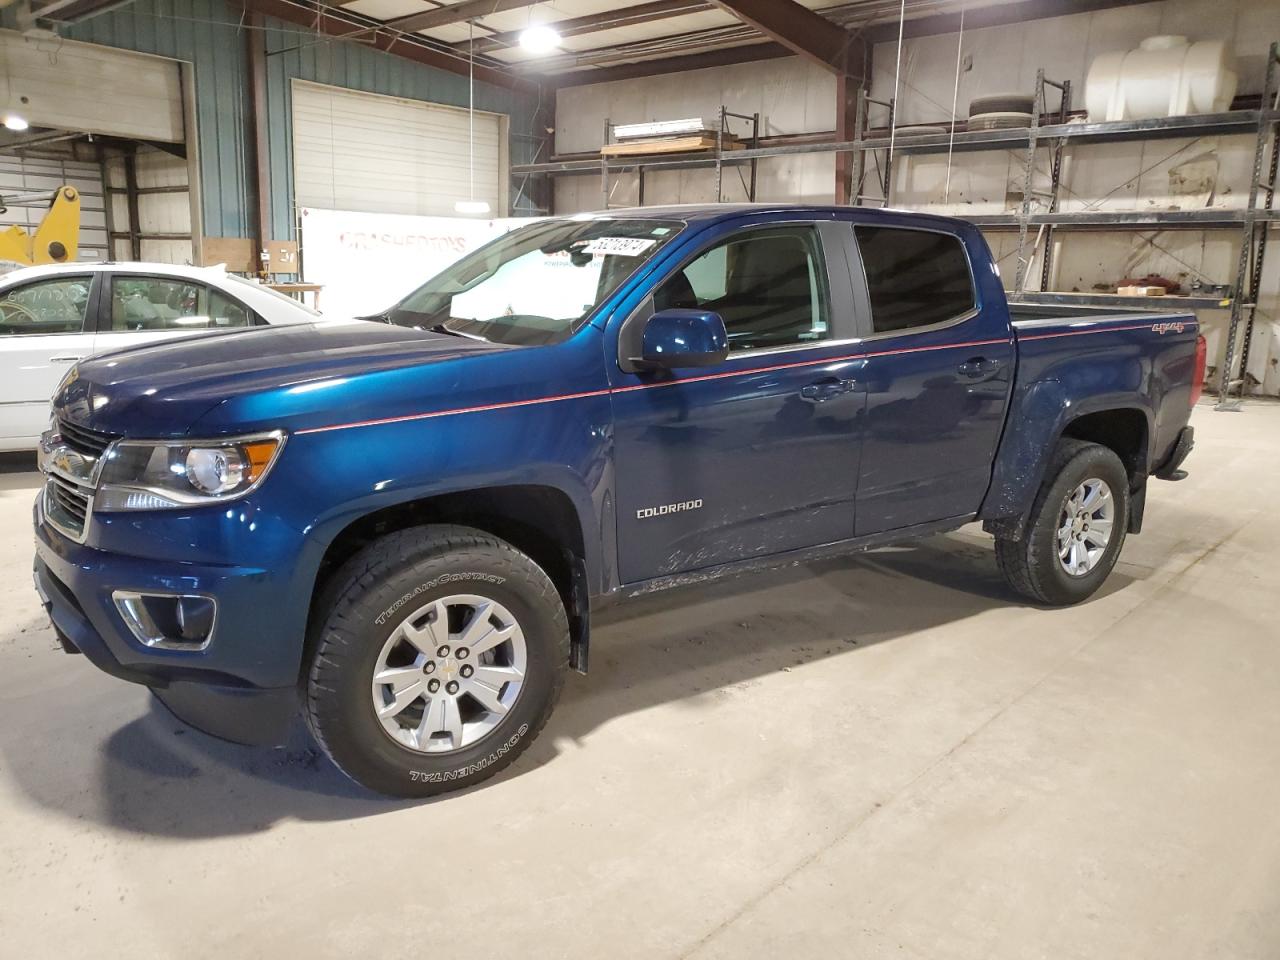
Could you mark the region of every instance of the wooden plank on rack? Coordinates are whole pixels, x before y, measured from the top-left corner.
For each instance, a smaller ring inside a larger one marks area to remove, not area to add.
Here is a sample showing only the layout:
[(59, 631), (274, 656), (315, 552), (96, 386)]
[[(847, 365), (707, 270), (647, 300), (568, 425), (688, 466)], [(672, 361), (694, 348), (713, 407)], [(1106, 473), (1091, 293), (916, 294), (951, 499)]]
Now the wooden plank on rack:
[[(696, 152), (714, 150), (716, 146), (716, 140), (714, 136), (701, 135), (648, 141), (633, 141), (606, 145), (601, 151), (602, 155), (611, 157), (624, 156), (638, 156)], [(737, 140), (726, 138), (722, 146), (725, 151), (743, 149), (744, 144)]]

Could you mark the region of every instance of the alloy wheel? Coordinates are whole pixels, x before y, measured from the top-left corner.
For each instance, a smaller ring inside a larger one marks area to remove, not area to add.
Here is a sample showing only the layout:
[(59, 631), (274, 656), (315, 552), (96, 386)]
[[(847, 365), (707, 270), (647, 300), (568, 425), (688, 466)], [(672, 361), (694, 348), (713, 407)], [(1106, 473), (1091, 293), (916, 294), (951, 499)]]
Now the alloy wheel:
[(1112, 536), (1115, 513), (1115, 502), (1110, 486), (1099, 478), (1089, 478), (1080, 483), (1063, 503), (1056, 536), (1059, 560), (1064, 570), (1071, 576), (1085, 576), (1095, 568), (1105, 553)]
[(469, 747), (489, 734), (510, 710), (523, 690), (527, 663), (527, 646), (521, 627), (509, 610), (495, 600), (475, 595), (455, 595), (432, 601), (407, 616), (388, 637), (375, 663), (371, 689), (373, 708), (385, 732), (403, 746), (424, 753), (445, 753)]

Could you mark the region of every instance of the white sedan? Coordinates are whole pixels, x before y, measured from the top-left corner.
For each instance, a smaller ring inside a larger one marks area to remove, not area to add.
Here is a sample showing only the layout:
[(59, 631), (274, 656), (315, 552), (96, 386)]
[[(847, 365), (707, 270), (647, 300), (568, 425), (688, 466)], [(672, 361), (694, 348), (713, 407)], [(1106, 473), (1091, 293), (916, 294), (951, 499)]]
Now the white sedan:
[(90, 262), (24, 268), (0, 277), (0, 452), (32, 449), (47, 425), (50, 397), (72, 364), (92, 354), (198, 332), (267, 324), (306, 323), (320, 319), (318, 312), (270, 289), (215, 267), (200, 268), (156, 263)]

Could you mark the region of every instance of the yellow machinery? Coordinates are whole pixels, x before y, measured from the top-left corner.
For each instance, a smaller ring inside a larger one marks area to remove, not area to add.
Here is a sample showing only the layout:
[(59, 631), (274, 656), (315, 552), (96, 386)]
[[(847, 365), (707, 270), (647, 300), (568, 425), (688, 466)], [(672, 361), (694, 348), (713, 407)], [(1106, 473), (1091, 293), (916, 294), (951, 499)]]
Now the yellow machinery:
[[(76, 261), (80, 223), (80, 195), (74, 187), (64, 185), (55, 190), (43, 219), (31, 235), (16, 225), (0, 231), (0, 272), (17, 267)], [(50, 201), (50, 193), (0, 197), (0, 214), (9, 206), (30, 206)]]

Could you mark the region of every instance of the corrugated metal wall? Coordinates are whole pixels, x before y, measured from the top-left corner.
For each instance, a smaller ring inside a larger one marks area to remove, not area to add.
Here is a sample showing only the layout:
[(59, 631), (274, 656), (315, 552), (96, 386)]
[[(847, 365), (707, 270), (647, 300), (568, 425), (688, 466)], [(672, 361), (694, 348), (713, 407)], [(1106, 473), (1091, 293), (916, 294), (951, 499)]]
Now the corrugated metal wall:
[(65, 31), (73, 39), (136, 50), (186, 61), (194, 65), (194, 77), (204, 230), (210, 236), (249, 236), (250, 200), (245, 138), (246, 66), (243, 41), (239, 34), (240, 11), (219, 0), (143, 0), (115, 11), (94, 17)]
[[(67, 29), (69, 38), (173, 57), (193, 63), (198, 134), (204, 233), (211, 236), (249, 236), (252, 216), (252, 180), (245, 136), (248, 98), (247, 70), (241, 8), (221, 0), (140, 0)], [(272, 237), (278, 239), (294, 236), (290, 80), (299, 78), (371, 92), (460, 106), (467, 105), (467, 78), (352, 43), (336, 41), (279, 21), (267, 20), (266, 40), (268, 54), (267, 103), (272, 193)], [(531, 123), (536, 100), (530, 96), (476, 82), (476, 108), (511, 116), (510, 161), (517, 164), (531, 159)]]

